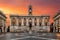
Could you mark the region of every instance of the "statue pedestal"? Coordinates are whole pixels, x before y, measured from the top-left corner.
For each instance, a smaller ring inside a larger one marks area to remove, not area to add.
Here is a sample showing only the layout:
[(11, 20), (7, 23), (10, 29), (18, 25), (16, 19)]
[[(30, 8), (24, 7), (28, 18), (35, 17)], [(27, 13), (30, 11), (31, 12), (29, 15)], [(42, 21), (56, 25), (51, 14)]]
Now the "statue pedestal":
[(32, 31), (30, 29), (29, 34), (32, 34)]

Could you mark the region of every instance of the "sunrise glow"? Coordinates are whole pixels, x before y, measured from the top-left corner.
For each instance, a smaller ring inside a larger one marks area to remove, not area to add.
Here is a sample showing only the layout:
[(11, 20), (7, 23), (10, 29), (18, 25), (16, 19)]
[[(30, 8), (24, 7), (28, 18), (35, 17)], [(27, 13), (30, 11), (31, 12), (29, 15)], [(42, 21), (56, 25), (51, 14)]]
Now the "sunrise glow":
[(41, 14), (45, 15), (43, 14), (49, 14), (50, 16), (50, 21), (53, 22), (53, 18), (52, 20), (54, 13), (55, 15), (57, 11), (60, 10), (60, 0), (53, 0), (55, 1), (49, 0), (1, 0), (0, 3), (0, 10), (6, 15), (8, 15), (7, 18), (7, 20), (9, 20), (9, 16), (11, 14), (16, 14), (23, 15), (27, 15), (28, 13), (28, 7), (31, 3), (33, 11), (33, 15), (43, 15)]

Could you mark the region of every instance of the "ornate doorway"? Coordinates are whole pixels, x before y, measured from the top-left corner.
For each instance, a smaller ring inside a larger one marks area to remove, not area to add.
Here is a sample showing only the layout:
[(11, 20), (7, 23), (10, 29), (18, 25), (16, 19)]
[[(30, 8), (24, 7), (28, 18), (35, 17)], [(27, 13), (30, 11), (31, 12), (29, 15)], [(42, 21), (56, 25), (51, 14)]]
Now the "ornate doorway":
[(29, 22), (29, 28), (31, 31), (32, 26), (32, 22)]
[(32, 28), (32, 19), (30, 17), (29, 22), (29, 30), (33, 29)]

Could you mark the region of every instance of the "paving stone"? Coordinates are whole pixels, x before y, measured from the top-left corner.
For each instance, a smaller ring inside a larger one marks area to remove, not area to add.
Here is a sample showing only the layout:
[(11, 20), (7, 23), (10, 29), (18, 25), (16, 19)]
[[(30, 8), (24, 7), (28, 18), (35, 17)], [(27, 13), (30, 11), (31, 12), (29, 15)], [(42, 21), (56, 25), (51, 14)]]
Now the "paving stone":
[(54, 33), (35, 33), (31, 34), (27, 33), (8, 33), (0, 35), (0, 40), (57, 40), (56, 34)]

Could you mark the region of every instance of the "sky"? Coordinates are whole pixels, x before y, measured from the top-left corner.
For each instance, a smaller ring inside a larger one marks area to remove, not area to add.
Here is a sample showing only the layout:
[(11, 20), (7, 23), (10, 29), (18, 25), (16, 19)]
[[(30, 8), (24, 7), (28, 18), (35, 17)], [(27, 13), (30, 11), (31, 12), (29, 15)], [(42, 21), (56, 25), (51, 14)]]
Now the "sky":
[(46, 14), (50, 15), (50, 21), (53, 22), (53, 17), (58, 11), (59, 9), (60, 11), (60, 0), (0, 0), (0, 9), (7, 17), (7, 21), (6, 22), (8, 25), (10, 21), (8, 20), (10, 20), (9, 15), (12, 14), (27, 15), (28, 15), (28, 7), (31, 3), (32, 7), (33, 12), (32, 10), (33, 15), (46, 15)]

